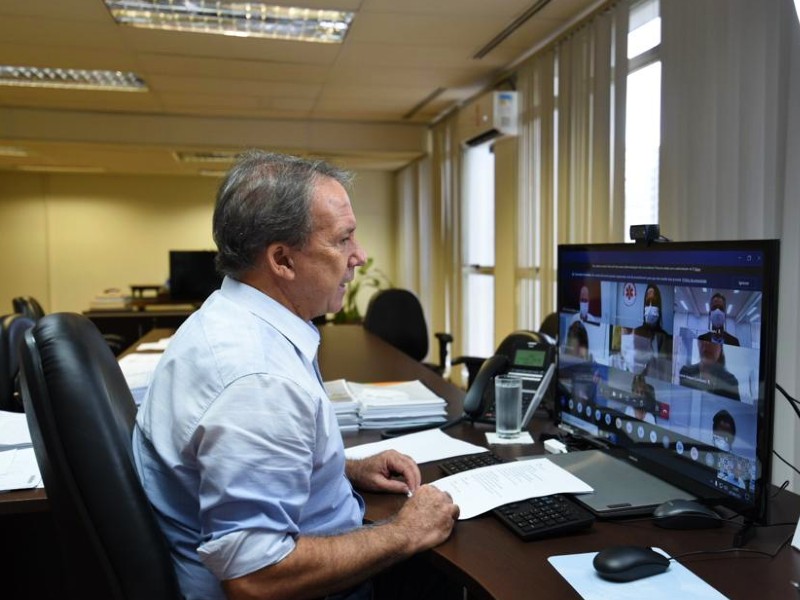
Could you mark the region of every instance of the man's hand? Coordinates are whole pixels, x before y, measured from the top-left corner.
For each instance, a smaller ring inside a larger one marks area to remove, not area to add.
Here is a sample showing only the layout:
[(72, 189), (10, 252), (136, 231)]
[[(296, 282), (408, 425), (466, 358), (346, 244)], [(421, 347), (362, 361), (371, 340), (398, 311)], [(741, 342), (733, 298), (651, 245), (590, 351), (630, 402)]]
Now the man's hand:
[(410, 549), (414, 553), (434, 547), (445, 541), (449, 536), (459, 515), (459, 508), (453, 501), (449, 494), (429, 485), (422, 485), (405, 504), (391, 523), (404, 531), (415, 546)]
[(346, 474), (355, 487), (363, 491), (374, 492), (385, 492), (405, 494), (409, 492), (413, 493), (419, 488), (421, 481), (421, 475), (418, 467), (412, 458), (393, 450), (389, 450), (379, 454), (359, 460), (348, 460), (346, 466)]

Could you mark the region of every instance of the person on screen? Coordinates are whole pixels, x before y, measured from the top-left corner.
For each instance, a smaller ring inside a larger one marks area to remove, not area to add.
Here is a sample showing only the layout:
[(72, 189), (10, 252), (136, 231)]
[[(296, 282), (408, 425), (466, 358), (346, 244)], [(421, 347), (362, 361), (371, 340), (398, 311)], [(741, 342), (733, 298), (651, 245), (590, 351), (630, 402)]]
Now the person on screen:
[[(311, 319), (341, 309), (346, 286), (366, 257), (355, 237), (356, 221), (346, 189), (348, 174), (326, 163), (254, 150), (243, 154), (222, 182), (213, 215), (213, 235), (218, 248), (217, 267), (225, 276), (221, 286), (179, 329), (162, 358), (137, 417), (132, 439), (137, 471), (169, 545), (184, 598), (188, 600), (276, 596), (289, 597), (369, 598), (374, 587), (376, 597), (383, 597), (382, 584), (392, 591), (434, 578), (421, 576), (424, 561), (411, 568), (405, 560), (448, 539), (460, 511), (448, 495), (432, 486), (422, 485), (419, 468), (411, 458), (393, 450), (361, 460), (347, 460), (333, 407), (325, 393), (316, 358), (320, 336)], [(364, 528), (364, 501), (355, 489), (411, 496), (390, 519)], [(431, 596), (461, 597), (440, 579)]]
[(584, 361), (590, 360), (589, 345), (589, 339), (587, 331), (584, 325), (580, 321), (575, 321), (569, 326), (566, 337), (565, 350), (568, 355)]
[(727, 302), (725, 296), (718, 292), (712, 295), (709, 304), (709, 331), (699, 336), (699, 339), (706, 341), (715, 342), (719, 344), (738, 346), (740, 345), (738, 338), (726, 331), (725, 327), (727, 318)]
[(726, 454), (719, 457), (718, 478), (742, 488), (747, 487), (742, 471), (742, 461), (730, 455), (736, 435), (736, 425), (733, 416), (726, 410), (722, 409), (715, 414), (712, 419), (712, 440), (715, 447)]
[(574, 321), (568, 329), (565, 344), (564, 368), (569, 374), (572, 396), (576, 403), (587, 405), (595, 404), (599, 374), (589, 351), (589, 338), (586, 328), (582, 322)]
[(715, 447), (725, 452), (730, 452), (734, 442), (736, 434), (736, 426), (734, 418), (729, 411), (723, 409), (716, 412), (712, 419), (712, 439)]
[(640, 363), (644, 365), (642, 372), (646, 375), (654, 376), (659, 379), (669, 380), (672, 372), (672, 358), (673, 336), (662, 327), (663, 313), (663, 307), (661, 291), (656, 284), (648, 284), (645, 292), (643, 310), (643, 323), (632, 331), (634, 337), (633, 352), (637, 354), (633, 360), (634, 364)]
[(590, 314), (589, 310), (590, 306), (590, 292), (588, 286), (584, 285), (580, 288), (579, 297), (579, 319), (584, 322), (597, 325), (600, 319), (597, 316)]
[(633, 405), (628, 405), (625, 409), (625, 415), (633, 417), (651, 424), (656, 424), (656, 418), (657, 404), (654, 386), (648, 383), (643, 374), (638, 374), (633, 377), (631, 389), (633, 397)]
[(737, 378), (725, 368), (725, 359), (723, 345), (698, 338), (697, 341), (700, 358), (698, 363), (682, 366), (679, 375), (679, 380), (681, 385), (717, 394), (735, 400), (740, 400), (739, 385)]

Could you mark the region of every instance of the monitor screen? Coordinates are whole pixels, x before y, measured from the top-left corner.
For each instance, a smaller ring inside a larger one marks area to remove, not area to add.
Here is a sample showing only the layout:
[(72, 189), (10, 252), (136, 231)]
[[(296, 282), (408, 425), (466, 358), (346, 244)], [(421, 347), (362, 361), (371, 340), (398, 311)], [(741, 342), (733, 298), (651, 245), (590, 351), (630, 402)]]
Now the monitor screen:
[(563, 245), (558, 250), (559, 355), (556, 412), (561, 428), (616, 449), (639, 466), (701, 498), (731, 508), (756, 520), (763, 520), (769, 486), (776, 351), (779, 241), (773, 240), (725, 242)]
[(220, 287), (222, 277), (216, 270), (214, 262), (216, 251), (204, 250), (171, 250), (169, 254), (169, 284), (171, 301), (199, 303), (205, 300), (212, 292)]

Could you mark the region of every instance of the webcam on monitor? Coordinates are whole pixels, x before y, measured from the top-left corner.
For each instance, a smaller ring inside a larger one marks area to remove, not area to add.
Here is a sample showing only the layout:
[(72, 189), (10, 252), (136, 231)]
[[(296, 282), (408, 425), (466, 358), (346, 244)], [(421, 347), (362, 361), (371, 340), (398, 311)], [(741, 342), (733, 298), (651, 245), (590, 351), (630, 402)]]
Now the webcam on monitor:
[(644, 243), (648, 244), (654, 242), (669, 241), (660, 234), (660, 228), (658, 224), (642, 224), (640, 225), (630, 225), (630, 238), (637, 243)]

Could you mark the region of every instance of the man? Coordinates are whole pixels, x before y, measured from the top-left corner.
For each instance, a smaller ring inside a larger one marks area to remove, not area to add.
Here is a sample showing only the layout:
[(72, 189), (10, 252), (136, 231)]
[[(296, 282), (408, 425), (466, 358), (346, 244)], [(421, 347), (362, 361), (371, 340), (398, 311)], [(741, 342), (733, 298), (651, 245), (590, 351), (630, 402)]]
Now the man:
[(709, 304), (709, 331), (699, 336), (698, 339), (705, 341), (712, 341), (721, 344), (739, 346), (740, 343), (737, 337), (729, 333), (726, 329), (727, 304), (726, 299), (721, 293), (717, 292), (712, 295)]
[[(226, 276), (221, 286), (178, 331), (160, 363), (137, 419), (133, 440), (137, 469), (170, 546), (181, 588), (186, 598), (311, 598), (334, 594), (338, 598), (369, 598), (370, 584), (363, 581), (385, 568), (446, 540), (459, 512), (449, 496), (431, 486), (420, 486), (420, 471), (411, 458), (391, 451), (360, 461), (346, 461), (335, 414), (325, 394), (315, 359), (320, 336), (310, 319), (340, 310), (345, 288), (366, 256), (355, 238), (356, 221), (344, 186), (348, 175), (326, 164), (251, 150), (233, 168), (219, 189), (212, 227), (218, 248), (217, 266)], [(364, 490), (413, 495), (393, 519), (371, 527), (362, 527), (364, 504), (350, 483)]]

